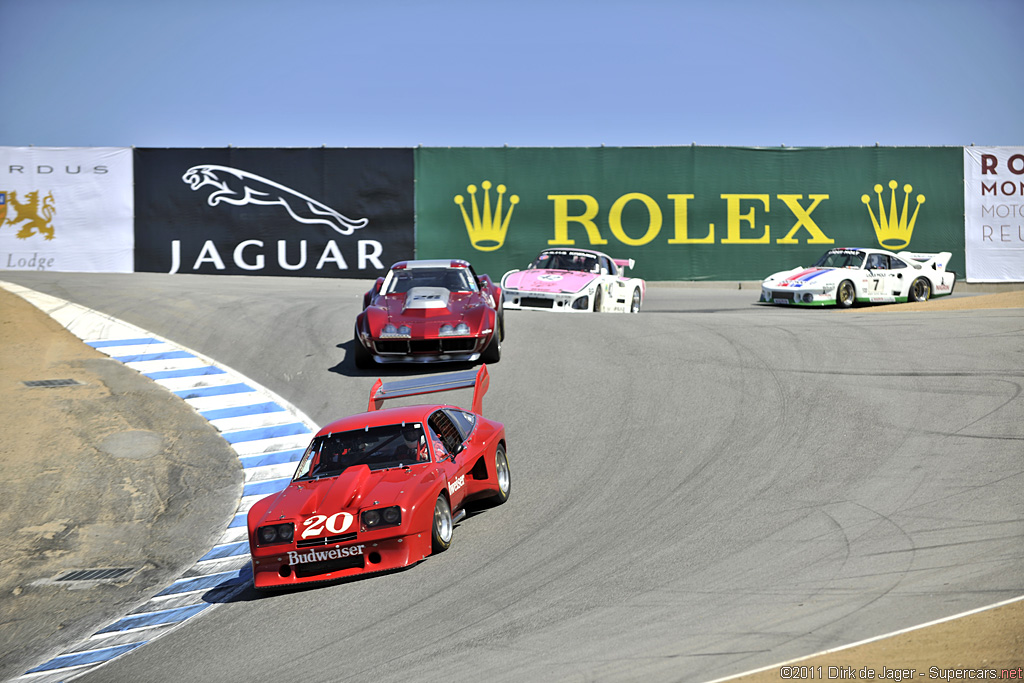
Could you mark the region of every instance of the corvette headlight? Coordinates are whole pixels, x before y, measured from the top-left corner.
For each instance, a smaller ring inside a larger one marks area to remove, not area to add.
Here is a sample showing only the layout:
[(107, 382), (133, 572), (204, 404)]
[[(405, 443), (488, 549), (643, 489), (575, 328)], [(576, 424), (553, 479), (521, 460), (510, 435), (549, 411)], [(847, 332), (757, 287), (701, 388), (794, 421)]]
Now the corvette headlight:
[(294, 524), (290, 523), (269, 525), (260, 527), (257, 532), (257, 538), (260, 545), (266, 545), (288, 543), (292, 541), (294, 533)]
[(452, 325), (448, 324), (443, 324), (439, 330), (439, 335), (451, 335), (454, 333), (454, 329)]
[(470, 333), (470, 329), (467, 323), (461, 321), (455, 328), (454, 333), (461, 335), (467, 335)]
[(381, 509), (366, 510), (361, 514), (362, 525), (367, 529), (390, 526), (395, 526), (401, 523), (401, 507), (396, 505)]
[(392, 337), (409, 337), (411, 330), (407, 325), (402, 325), (401, 327), (397, 327), (392, 323), (387, 323), (382, 329), (380, 334), (381, 338)]
[(411, 334), (411, 329), (407, 325), (403, 325), (398, 328), (398, 334), (407, 336)]

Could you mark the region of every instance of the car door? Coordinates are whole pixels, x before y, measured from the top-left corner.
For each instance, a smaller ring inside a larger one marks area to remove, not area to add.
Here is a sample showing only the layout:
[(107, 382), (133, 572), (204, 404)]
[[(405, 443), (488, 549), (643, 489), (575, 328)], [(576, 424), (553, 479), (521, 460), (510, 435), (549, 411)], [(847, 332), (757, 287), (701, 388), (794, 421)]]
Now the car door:
[(888, 294), (893, 297), (898, 296), (906, 296), (911, 283), (908, 279), (910, 273), (908, 264), (895, 256), (889, 256), (888, 284)]
[(867, 292), (869, 299), (874, 300), (883, 297), (890, 296), (889, 290), (890, 286), (888, 282), (888, 255), (876, 253), (870, 253), (865, 262)]
[(465, 484), (473, 465), (471, 455), (465, 447), (465, 437), (445, 410), (439, 409), (431, 414), (427, 421), (431, 445), (435, 459), (441, 466), (447, 478), (449, 495), (452, 511), (460, 508), (465, 495)]
[(607, 292), (609, 296), (609, 301), (617, 306), (627, 298), (625, 289), (627, 282), (622, 278), (618, 277), (617, 269), (614, 263), (606, 256), (602, 255), (600, 258), (600, 267), (603, 280), (607, 282)]

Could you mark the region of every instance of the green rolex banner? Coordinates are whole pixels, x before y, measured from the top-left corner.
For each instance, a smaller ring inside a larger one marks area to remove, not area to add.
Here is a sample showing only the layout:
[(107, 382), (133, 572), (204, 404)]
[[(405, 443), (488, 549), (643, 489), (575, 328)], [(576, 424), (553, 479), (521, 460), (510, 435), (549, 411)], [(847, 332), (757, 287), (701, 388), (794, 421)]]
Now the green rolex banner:
[(963, 274), (964, 252), (963, 148), (732, 148), (695, 146), (640, 148), (420, 148), (415, 151), (416, 195), (416, 245), (418, 258), (464, 258), (493, 277), (528, 264), (542, 248), (561, 246), (595, 249), (612, 257), (636, 259), (635, 275), (651, 280), (758, 280), (773, 272), (815, 262), (828, 248), (850, 246), (926, 252), (951, 251), (951, 269)]

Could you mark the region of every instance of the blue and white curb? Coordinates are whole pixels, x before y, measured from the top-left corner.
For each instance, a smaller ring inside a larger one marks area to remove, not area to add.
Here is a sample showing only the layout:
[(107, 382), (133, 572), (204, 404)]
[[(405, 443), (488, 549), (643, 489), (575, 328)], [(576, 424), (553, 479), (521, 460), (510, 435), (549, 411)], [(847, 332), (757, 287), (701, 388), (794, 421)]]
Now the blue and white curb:
[(207, 357), (117, 319), (79, 305), (14, 284), (0, 281), (0, 286), (39, 308), (90, 346), (137, 371), (186, 401), (215, 427), (237, 453), (244, 472), (244, 487), (235, 515), (215, 546), (175, 581), (120, 620), (101, 629), (72, 648), (35, 667), (15, 680), (48, 683), (72, 679), (150, 642), (240, 592), (251, 582), (246, 523), (247, 510), (259, 499), (286, 487), (300, 458), (318, 426), (302, 412), (277, 395), (235, 371)]

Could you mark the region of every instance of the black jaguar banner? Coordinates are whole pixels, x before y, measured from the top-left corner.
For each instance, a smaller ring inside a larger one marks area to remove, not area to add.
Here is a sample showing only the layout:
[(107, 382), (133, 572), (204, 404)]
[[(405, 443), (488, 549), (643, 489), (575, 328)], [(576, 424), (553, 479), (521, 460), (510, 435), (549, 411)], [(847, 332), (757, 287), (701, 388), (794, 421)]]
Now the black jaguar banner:
[(414, 257), (414, 229), (413, 154), (411, 149), (268, 149), (258, 148), (148, 149), (135, 149), (135, 270), (141, 272), (370, 278), (383, 275), (393, 262)]

